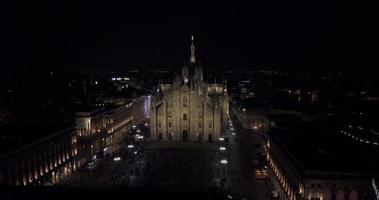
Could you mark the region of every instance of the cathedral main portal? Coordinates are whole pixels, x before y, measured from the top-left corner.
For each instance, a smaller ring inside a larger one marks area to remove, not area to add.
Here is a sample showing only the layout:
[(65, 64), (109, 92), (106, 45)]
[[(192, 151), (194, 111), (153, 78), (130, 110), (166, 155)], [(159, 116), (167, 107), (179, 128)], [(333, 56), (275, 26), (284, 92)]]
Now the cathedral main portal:
[(187, 130), (183, 130), (182, 134), (183, 136), (183, 141), (188, 141), (188, 131)]

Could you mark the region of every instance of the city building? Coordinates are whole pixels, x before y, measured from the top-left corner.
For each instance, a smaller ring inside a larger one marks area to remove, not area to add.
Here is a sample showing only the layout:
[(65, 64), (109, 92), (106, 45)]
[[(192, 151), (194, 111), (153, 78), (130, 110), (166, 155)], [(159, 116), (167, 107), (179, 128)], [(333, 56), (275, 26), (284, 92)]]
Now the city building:
[(19, 148), (17, 148), (5, 154), (0, 157), (0, 184), (15, 185), (51, 185), (75, 171), (78, 167), (77, 162), (78, 149), (76, 133), (74, 127), (69, 127), (67, 128), (45, 137), (29, 143)]
[(77, 133), (78, 141), (80, 145), (80, 157), (82, 158), (81, 162), (86, 162), (89, 158), (96, 159), (96, 155), (101, 155), (111, 154), (116, 151), (119, 150), (121, 141), (126, 137), (128, 129), (137, 124), (147, 120), (149, 114), (150, 96), (141, 96), (131, 101), (120, 106), (100, 109), (99, 108), (93, 109), (83, 112), (76, 112), (75, 125)]
[[(9, 128), (2, 126), (3, 133), (1, 139), (1, 150), (6, 153), (0, 155), (0, 184), (13, 185), (53, 185), (69, 175), (85, 164), (99, 155), (111, 154), (119, 149), (121, 141), (126, 137), (127, 130), (136, 124), (146, 121), (149, 115), (150, 96), (141, 96), (121, 105), (116, 105), (112, 107), (95, 108), (85, 112), (76, 112), (75, 126), (62, 128), (56, 124), (50, 124), (46, 122), (40, 125), (29, 125), (22, 126), (18, 124)], [(52, 134), (51, 130), (55, 130), (60, 128), (60, 130)], [(37, 129), (36, 126), (41, 128)]]
[(226, 81), (220, 84), (208, 84), (203, 79), (203, 71), (202, 67), (197, 60), (195, 56), (195, 50), (194, 39), (192, 35), (192, 40), (190, 52), (190, 58), (188, 66), (182, 68), (181, 76), (176, 75), (172, 84), (159, 83), (157, 91), (151, 102), (151, 110), (150, 119), (151, 129), (150, 133), (153, 140), (166, 140), (189, 141), (212, 141), (219, 138), (222, 128), (226, 124), (229, 111), (229, 99), (227, 91)]
[[(379, 151), (378, 146), (346, 136), (340, 129), (341, 119), (337, 119), (333, 117), (328, 117), (325, 119), (318, 119), (314, 121), (298, 123), (290, 128), (283, 128), (272, 129), (265, 134), (268, 166), (271, 172), (271, 177), (274, 189), (281, 199), (288, 199), (293, 200), (297, 199), (324, 200), (334, 199), (339, 200), (347, 199), (351, 200), (356, 199), (372, 199), (373, 195), (371, 183), (373, 178), (378, 177), (379, 157)], [(343, 119), (348, 118), (345, 115)]]
[(254, 99), (244, 99), (244, 100), (238, 103), (236, 102), (233, 106), (233, 111), (235, 115), (240, 122), (243, 128), (246, 129), (250, 129), (254, 131), (264, 131), (268, 129), (270, 125), (268, 120), (266, 116), (267, 115), (273, 112), (271, 108), (268, 106)]

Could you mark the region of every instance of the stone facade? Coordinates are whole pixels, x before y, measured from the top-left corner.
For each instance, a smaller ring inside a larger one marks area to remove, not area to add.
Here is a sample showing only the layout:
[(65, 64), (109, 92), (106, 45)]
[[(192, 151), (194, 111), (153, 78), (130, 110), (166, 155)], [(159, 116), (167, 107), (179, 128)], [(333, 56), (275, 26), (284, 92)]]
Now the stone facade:
[(195, 55), (195, 49), (192, 37), (191, 54), (190, 61), (188, 66), (182, 68), (181, 76), (179, 75), (175, 76), (172, 84), (166, 84), (160, 83), (157, 88), (157, 91), (151, 101), (150, 116), (151, 139), (156, 140), (198, 141), (204, 142), (218, 140), (223, 127), (226, 123), (229, 112), (229, 98), (227, 92), (227, 87), (225, 83), (219, 84), (208, 84), (203, 81), (203, 68), (196, 62)]
[(0, 157), (0, 184), (9, 185), (51, 185), (75, 171), (78, 166), (77, 162), (78, 148), (76, 132), (73, 126), (24, 146)]
[(342, 172), (315, 170), (310, 170), (303, 167), (299, 167), (298, 161), (284, 149), (283, 145), (273, 139), (268, 135), (266, 135), (266, 157), (269, 167), (271, 182), (273, 186), (273, 190), (278, 192), (278, 199), (291, 200), (305, 199), (314, 200), (347, 200), (370, 199), (372, 195), (370, 190), (371, 178), (375, 176), (369, 174), (353, 172)]
[(145, 121), (149, 114), (150, 96), (140, 96), (126, 105), (118, 106), (112, 109), (94, 110), (86, 112), (76, 112), (75, 127), (68, 128), (26, 145), (7, 154), (0, 156), (0, 184), (9, 185), (50, 185), (55, 184), (72, 173), (96, 155), (103, 154), (105, 150), (109, 153), (119, 150), (121, 141), (126, 137), (127, 131), (133, 124), (137, 124)]

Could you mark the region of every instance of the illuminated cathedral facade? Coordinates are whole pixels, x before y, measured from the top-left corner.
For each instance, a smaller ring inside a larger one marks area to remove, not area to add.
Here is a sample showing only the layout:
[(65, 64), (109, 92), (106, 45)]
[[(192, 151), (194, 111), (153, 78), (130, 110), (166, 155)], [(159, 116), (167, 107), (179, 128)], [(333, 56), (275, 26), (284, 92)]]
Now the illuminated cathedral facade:
[(208, 84), (203, 79), (203, 70), (196, 58), (195, 53), (194, 36), (191, 37), (190, 57), (188, 65), (182, 68), (181, 73), (175, 76), (173, 82), (169, 84), (159, 83), (155, 94), (151, 101), (150, 120), (150, 129), (151, 139), (156, 140), (196, 141), (199, 142), (211, 142), (217, 140), (226, 124), (229, 112), (229, 99), (227, 91), (226, 81), (220, 84)]

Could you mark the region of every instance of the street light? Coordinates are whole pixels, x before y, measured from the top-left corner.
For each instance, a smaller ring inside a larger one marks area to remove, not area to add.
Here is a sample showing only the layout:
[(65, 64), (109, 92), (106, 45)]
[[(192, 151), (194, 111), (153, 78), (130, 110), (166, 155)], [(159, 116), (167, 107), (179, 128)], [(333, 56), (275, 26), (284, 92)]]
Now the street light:
[(119, 157), (114, 157), (114, 161), (120, 161), (122, 159)]
[(221, 138), (220, 136), (219, 141), (224, 141), (225, 140), (222, 136)]
[(225, 151), (227, 149), (223, 146), (222, 146), (218, 149), (221, 151)]
[(134, 146), (135, 145), (131, 144), (129, 145), (128, 146), (129, 150), (130, 149), (134, 148)]
[(225, 159), (224, 159), (219, 162), (222, 164), (227, 164), (229, 162)]

